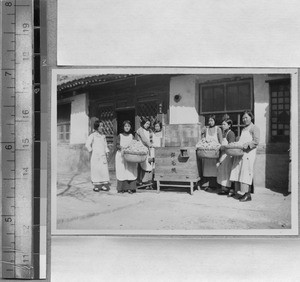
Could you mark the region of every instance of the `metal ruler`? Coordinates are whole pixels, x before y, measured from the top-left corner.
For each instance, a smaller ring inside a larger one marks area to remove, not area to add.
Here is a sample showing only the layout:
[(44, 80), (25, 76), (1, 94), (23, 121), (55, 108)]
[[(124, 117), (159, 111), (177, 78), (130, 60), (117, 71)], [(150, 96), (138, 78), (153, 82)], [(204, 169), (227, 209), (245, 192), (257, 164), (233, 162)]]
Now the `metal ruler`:
[(34, 113), (33, 70), (33, 34), (34, 30), (33, 19), (33, 0), (2, 0), (2, 38), (1, 111), (1, 147), (2, 223), (2, 278), (31, 279), (36, 278), (36, 260), (34, 254), (34, 198), (33, 194), (34, 180)]

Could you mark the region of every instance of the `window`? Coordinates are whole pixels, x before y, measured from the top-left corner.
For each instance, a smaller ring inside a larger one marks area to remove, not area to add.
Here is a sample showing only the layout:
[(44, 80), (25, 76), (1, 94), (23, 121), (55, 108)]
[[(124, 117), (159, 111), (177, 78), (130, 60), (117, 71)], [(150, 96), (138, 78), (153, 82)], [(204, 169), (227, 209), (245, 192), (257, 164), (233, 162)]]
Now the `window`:
[(205, 122), (207, 123), (209, 115), (213, 114), (216, 115), (216, 121), (217, 125), (221, 125), (223, 118), (226, 113), (233, 122), (233, 129), (238, 137), (239, 137), (243, 126), (242, 121), (242, 114), (244, 110), (249, 110), (253, 111), (253, 100), (252, 79), (245, 79), (243, 80), (226, 82), (222, 82), (211, 84), (206, 84), (200, 85), (199, 89), (200, 93), (200, 114), (205, 117)]
[(289, 142), (290, 132), (290, 81), (280, 81), (274, 82), (270, 81), (270, 109), (271, 141), (276, 142)]
[(69, 104), (62, 104), (57, 106), (57, 138), (60, 143), (69, 143), (70, 139), (70, 125), (71, 107), (71, 103), (67, 103)]
[(200, 85), (200, 113), (203, 114), (221, 113), (234, 112), (240, 112), (244, 110), (252, 110), (252, 100), (253, 95), (252, 86), (252, 80), (246, 79), (248, 80), (244, 80), (232, 82), (227, 82), (216, 84)]

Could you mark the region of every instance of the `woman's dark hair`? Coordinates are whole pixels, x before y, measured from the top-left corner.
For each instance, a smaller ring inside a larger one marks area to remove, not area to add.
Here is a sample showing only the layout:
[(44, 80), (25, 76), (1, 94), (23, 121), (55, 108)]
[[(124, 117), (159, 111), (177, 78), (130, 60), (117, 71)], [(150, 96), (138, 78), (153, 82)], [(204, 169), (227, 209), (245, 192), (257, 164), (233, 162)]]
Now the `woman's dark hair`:
[(100, 122), (101, 121), (97, 120), (95, 121), (93, 126), (96, 131), (99, 127), (100, 123)]
[(132, 125), (130, 121), (129, 120), (125, 120), (123, 123), (123, 128), (124, 128), (125, 124), (129, 124), (132, 128)]
[(251, 122), (254, 118), (254, 116), (252, 112), (248, 110), (245, 110), (242, 115), (242, 117), (246, 114), (250, 116), (251, 118)]
[(208, 121), (210, 119), (213, 119), (216, 124), (216, 116), (212, 114), (213, 115), (209, 115)]
[(98, 130), (99, 127), (101, 123), (103, 124), (105, 123), (101, 120), (96, 120), (94, 123), (94, 129), (97, 130)]
[(159, 124), (160, 128), (162, 128), (162, 123), (159, 121), (155, 121), (153, 125), (154, 128), (156, 124)]
[(225, 119), (227, 118), (223, 119), (222, 123), (223, 122), (226, 122), (230, 127), (231, 129), (232, 127), (233, 121), (230, 119)]
[(146, 122), (149, 121), (151, 123), (150, 119), (146, 117), (145, 117), (141, 119), (141, 122), (142, 128)]

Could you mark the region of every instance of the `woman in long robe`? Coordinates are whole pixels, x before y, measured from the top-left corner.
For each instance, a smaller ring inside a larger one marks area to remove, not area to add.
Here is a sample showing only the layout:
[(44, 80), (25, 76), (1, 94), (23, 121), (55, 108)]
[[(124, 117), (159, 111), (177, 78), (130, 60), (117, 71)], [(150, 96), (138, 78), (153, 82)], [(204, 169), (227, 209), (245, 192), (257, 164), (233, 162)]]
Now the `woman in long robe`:
[(118, 135), (116, 147), (117, 147), (117, 152), (115, 157), (116, 171), (117, 185), (117, 189), (118, 193), (122, 193), (127, 192), (131, 194), (136, 192), (137, 167), (136, 163), (127, 162), (124, 158), (122, 150), (130, 144), (135, 137), (130, 133), (131, 129), (131, 123), (128, 119), (123, 122), (123, 132)]
[(253, 118), (253, 114), (249, 111), (245, 111), (242, 116), (242, 120), (245, 126), (242, 131), (240, 138), (238, 142), (243, 146), (244, 154), (243, 156), (234, 157), (232, 169), (230, 176), (230, 181), (235, 181), (235, 191), (229, 194), (233, 196), (238, 199), (242, 202), (251, 201), (251, 187), (253, 183), (254, 162), (255, 162), (257, 146), (258, 146), (260, 137), (260, 131), (258, 127), (252, 123)]
[(94, 126), (94, 131), (88, 137), (85, 145), (91, 156), (90, 158), (91, 168), (91, 181), (94, 186), (94, 191), (99, 192), (100, 190), (107, 191), (109, 190), (109, 182), (110, 180), (108, 166), (108, 156), (109, 150), (107, 145), (106, 138), (103, 132), (104, 128), (104, 123), (101, 121), (95, 121)]

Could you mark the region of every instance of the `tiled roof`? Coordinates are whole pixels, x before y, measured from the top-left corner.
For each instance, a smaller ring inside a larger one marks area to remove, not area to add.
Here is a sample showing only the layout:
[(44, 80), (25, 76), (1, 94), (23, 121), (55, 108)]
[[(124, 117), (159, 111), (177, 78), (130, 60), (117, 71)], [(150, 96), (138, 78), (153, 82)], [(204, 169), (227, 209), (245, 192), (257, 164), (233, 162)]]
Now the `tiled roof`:
[(103, 75), (92, 75), (94, 76), (88, 75), (58, 75), (57, 80), (57, 88), (58, 92), (70, 89), (72, 88), (83, 87), (86, 85), (90, 85), (94, 84), (105, 83), (112, 81), (122, 80), (127, 78), (136, 76), (140, 76), (141, 75), (125, 74), (107, 74)]

